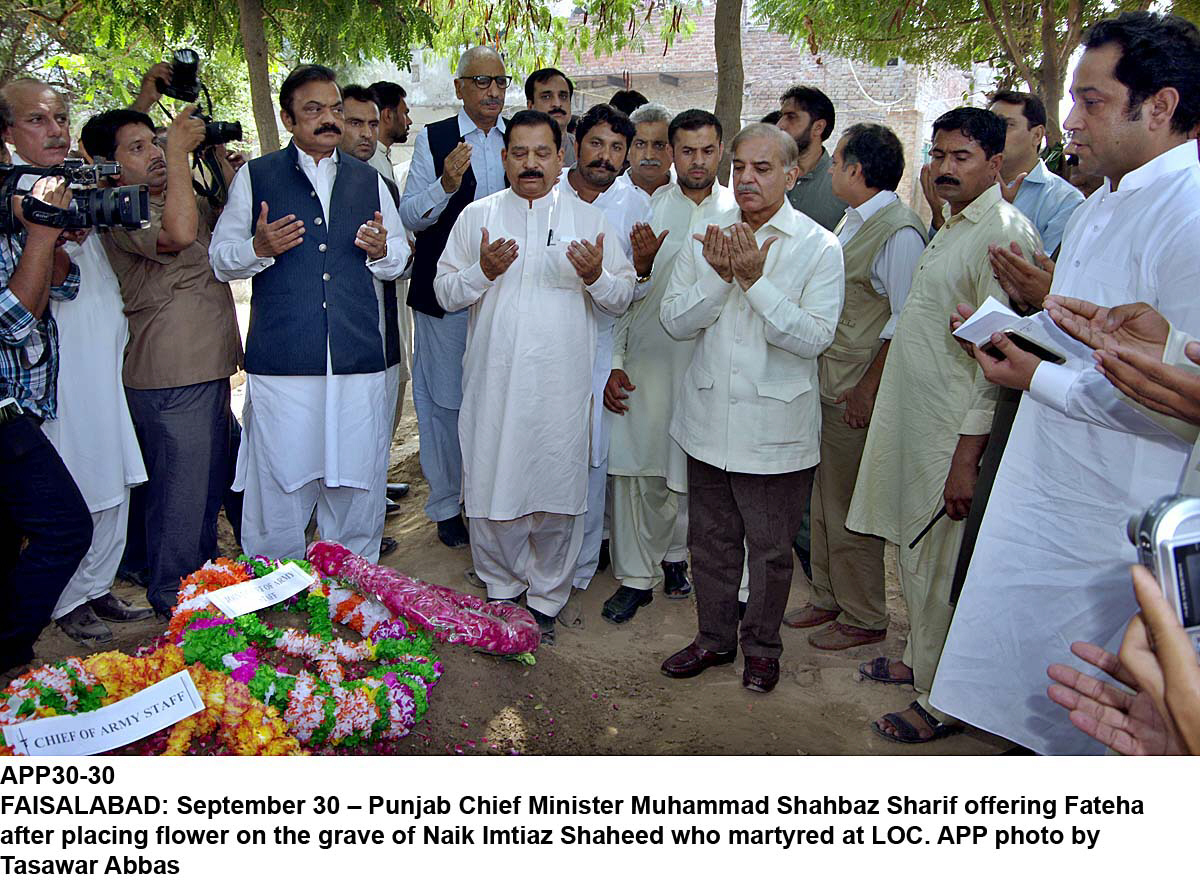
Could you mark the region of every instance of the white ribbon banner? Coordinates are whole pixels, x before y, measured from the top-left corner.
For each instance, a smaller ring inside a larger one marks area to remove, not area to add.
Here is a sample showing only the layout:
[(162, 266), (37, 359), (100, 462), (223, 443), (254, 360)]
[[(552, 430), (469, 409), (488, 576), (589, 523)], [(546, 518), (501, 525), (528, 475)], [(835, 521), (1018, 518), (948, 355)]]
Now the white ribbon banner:
[(291, 597), (315, 583), (316, 579), (294, 563), (289, 562), (268, 575), (207, 593), (208, 600), (222, 611), (226, 617), (233, 618), (256, 611)]
[(111, 750), (143, 738), (206, 708), (189, 674), (184, 670), (111, 705), (90, 712), (37, 719), (3, 727), (5, 743), (18, 755), (41, 756), (76, 756), (91, 755)]

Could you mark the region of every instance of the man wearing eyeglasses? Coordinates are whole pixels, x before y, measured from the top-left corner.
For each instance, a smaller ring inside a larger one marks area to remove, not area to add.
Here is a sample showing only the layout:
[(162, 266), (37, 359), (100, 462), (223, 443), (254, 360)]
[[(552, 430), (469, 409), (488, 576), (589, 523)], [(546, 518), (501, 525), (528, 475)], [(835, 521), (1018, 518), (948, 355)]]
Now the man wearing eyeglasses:
[(500, 117), (509, 81), (502, 58), (492, 48), (481, 46), (467, 50), (459, 60), (454, 88), (463, 105), (456, 115), (429, 125), (415, 136), (414, 154), (399, 211), (405, 227), (415, 235), (414, 261), (407, 303), (414, 309), (413, 397), (418, 419), (421, 467), (430, 488), (425, 514), (438, 525), (438, 538), (449, 547), (463, 546), (470, 542), (460, 509), (462, 462), (457, 421), (462, 400), (462, 365), (466, 344), (468, 318), (466, 309), (448, 313), (438, 304), (433, 285), (437, 265), (457, 217), (469, 203), (507, 188), (501, 155), (506, 122)]

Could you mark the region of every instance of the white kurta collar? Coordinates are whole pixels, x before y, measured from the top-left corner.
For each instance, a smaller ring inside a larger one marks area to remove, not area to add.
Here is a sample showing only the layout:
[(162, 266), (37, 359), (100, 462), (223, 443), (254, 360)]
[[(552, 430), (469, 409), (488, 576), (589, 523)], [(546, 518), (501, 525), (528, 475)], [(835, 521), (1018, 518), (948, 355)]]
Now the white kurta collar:
[[(478, 131), (483, 135), (484, 134), (480, 128), (467, 114), (464, 108), (460, 107), (457, 114), (458, 127), (460, 136), (465, 137), (473, 132)], [(501, 114), (494, 129), (503, 134), (506, 129), (503, 114)]]
[[(1196, 139), (1190, 139), (1183, 144), (1161, 154), (1122, 177), (1119, 187), (1119, 193), (1147, 186), (1160, 178), (1196, 164), (1197, 158)], [(1112, 183), (1105, 181), (1111, 189)]]

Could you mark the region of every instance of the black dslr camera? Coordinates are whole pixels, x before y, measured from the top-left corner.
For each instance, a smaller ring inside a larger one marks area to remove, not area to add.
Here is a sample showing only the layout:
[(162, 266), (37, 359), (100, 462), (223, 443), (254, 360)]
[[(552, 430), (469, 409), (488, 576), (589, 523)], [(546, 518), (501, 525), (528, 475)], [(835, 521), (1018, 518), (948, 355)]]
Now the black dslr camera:
[(161, 94), (189, 103), (198, 102), (202, 90), (208, 103), (208, 114), (202, 113), (198, 108), (194, 115), (206, 122), (206, 133), (201, 148), (224, 144), (244, 139), (240, 122), (213, 121), (212, 116), (212, 104), (206, 87), (199, 77), (199, 55), (194, 49), (182, 48), (174, 51), (171, 62), (172, 76), (170, 84), (161, 78), (157, 78), (157, 88)]
[[(98, 187), (103, 178), (120, 176), (120, 164), (113, 162), (86, 165), (82, 159), (66, 159), (59, 165), (51, 167), (24, 165), (0, 164), (0, 234), (12, 234), (22, 229), (13, 209), (13, 196), (22, 195), (21, 209), (26, 219), (40, 225), (64, 229), (112, 228), (139, 229), (149, 225), (148, 189), (143, 185), (112, 187)], [(26, 176), (64, 178), (72, 190), (72, 201), (67, 208), (58, 208), (35, 198), (21, 183)]]

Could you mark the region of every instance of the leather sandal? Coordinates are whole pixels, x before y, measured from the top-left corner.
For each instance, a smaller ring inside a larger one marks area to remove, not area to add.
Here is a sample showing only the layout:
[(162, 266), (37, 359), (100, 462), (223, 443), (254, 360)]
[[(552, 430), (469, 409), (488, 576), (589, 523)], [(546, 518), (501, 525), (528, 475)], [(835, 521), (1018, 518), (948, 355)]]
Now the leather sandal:
[(862, 663), (858, 668), (861, 675), (867, 679), (885, 684), (902, 685), (910, 685), (914, 684), (912, 675), (906, 678), (896, 678), (890, 674), (890, 665), (892, 661), (886, 657), (878, 657), (867, 663)]
[(949, 724), (940, 722), (915, 700), (906, 710), (915, 710), (919, 717), (932, 731), (931, 736), (921, 736), (920, 730), (903, 717), (903, 713), (888, 713), (881, 717), (896, 729), (896, 734), (890, 733), (879, 726), (878, 721), (872, 722), (871, 727), (880, 736), (890, 741), (906, 744), (920, 744), (930, 742), (963, 731), (962, 724)]

